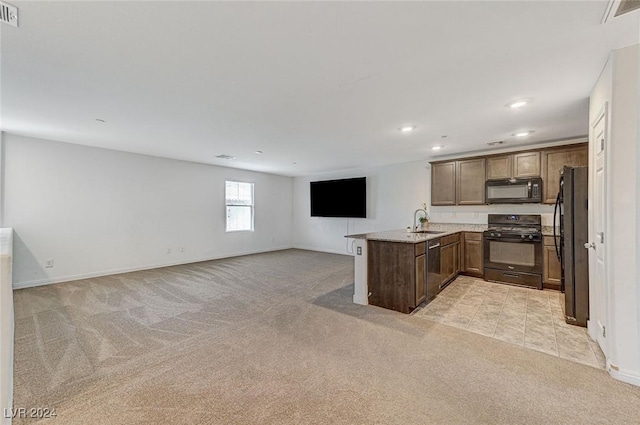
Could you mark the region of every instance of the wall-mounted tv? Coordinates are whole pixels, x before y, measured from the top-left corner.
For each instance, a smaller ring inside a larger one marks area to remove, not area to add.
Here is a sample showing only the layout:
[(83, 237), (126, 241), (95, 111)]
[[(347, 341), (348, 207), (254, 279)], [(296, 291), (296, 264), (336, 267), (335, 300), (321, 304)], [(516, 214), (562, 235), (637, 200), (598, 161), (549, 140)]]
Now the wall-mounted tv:
[(366, 177), (337, 180), (317, 181), (310, 183), (311, 217), (336, 217), (359, 218), (366, 218)]

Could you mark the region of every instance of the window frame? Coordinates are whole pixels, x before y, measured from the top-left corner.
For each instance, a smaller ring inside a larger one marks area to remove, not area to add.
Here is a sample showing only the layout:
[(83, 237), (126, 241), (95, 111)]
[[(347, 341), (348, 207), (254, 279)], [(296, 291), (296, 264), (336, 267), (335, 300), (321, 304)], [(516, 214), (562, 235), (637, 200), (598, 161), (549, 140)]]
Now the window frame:
[[(224, 196), (225, 233), (248, 232), (255, 232), (255, 183), (246, 181), (234, 180), (225, 179)], [(236, 229), (238, 230), (229, 229), (229, 218), (227, 210), (229, 206), (240, 207), (246, 207), (250, 208), (251, 220), (250, 225), (250, 229)], [(237, 204), (229, 204), (227, 198), (227, 183), (242, 184), (249, 184), (251, 187), (251, 205)]]

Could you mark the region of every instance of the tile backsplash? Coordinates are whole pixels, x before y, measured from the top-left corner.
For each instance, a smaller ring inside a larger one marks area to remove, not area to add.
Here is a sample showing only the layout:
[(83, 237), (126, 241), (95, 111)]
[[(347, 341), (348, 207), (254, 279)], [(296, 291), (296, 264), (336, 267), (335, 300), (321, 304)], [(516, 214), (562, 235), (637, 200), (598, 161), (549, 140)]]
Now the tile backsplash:
[(467, 206), (430, 206), (428, 209), (432, 223), (460, 223), (483, 224), (487, 223), (489, 214), (540, 214), (543, 226), (553, 226), (553, 215), (554, 205), (533, 204), (529, 205), (517, 204), (512, 205), (489, 205)]

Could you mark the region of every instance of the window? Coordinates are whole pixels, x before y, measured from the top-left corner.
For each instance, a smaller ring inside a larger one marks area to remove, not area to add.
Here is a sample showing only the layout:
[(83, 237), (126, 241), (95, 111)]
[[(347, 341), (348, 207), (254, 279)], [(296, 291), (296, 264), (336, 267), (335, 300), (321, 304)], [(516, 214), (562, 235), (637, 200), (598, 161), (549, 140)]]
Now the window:
[(253, 221), (254, 217), (253, 211), (254, 205), (254, 183), (247, 183), (230, 181), (226, 181), (225, 195), (226, 205), (226, 232), (237, 231), (254, 231)]

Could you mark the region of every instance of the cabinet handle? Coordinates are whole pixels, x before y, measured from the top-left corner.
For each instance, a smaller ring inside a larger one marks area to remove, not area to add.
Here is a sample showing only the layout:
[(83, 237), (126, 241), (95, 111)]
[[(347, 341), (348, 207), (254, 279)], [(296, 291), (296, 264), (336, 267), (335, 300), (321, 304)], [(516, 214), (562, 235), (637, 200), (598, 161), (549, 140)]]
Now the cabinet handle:
[(437, 244), (429, 247), (429, 250), (432, 249), (439, 247), (440, 247), (440, 243)]
[(521, 276), (517, 274), (505, 272), (504, 271), (503, 275), (516, 278), (520, 278)]

